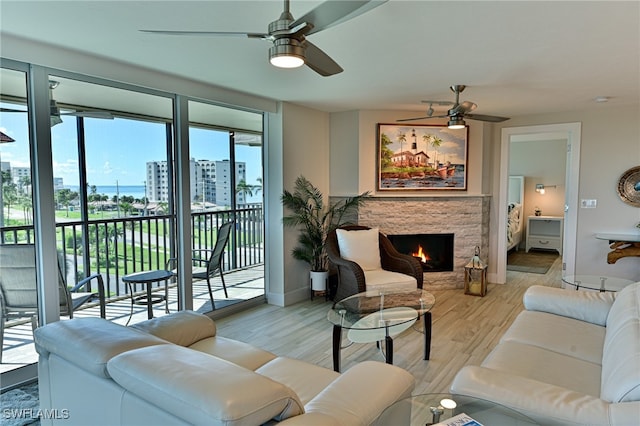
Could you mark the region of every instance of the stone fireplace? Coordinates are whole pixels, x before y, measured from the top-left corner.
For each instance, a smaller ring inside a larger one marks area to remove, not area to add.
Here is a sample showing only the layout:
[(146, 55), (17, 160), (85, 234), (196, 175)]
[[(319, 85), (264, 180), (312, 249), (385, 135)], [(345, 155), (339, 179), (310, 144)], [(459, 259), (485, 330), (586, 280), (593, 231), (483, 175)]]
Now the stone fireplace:
[(450, 271), (424, 272), (424, 289), (464, 288), (464, 267), (473, 256), (476, 246), (480, 247), (481, 258), (488, 263), (489, 241), (489, 218), (490, 196), (462, 196), (420, 197), (372, 197), (360, 209), (358, 215), (358, 224), (372, 227), (378, 227), (380, 231), (389, 235), (453, 234), (453, 267)]

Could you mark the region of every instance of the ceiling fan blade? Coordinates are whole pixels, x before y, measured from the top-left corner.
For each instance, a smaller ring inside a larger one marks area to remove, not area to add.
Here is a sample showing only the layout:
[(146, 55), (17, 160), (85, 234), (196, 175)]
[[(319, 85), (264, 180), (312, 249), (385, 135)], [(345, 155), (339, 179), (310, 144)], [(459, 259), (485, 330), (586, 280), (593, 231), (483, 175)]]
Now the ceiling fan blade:
[(324, 52), (316, 46), (307, 40), (305, 43), (306, 47), (305, 58), (305, 64), (310, 68), (322, 76), (331, 76), (342, 72), (343, 70), (339, 65)]
[(449, 115), (452, 115), (465, 114), (470, 111), (472, 111), (477, 108), (477, 104), (467, 101), (465, 101), (455, 106), (449, 111)]
[(141, 32), (157, 34), (169, 35), (188, 36), (217, 36), (238, 37), (247, 38), (270, 39), (270, 34), (258, 33), (236, 32), (227, 32), (205, 31), (181, 31), (159, 30), (138, 30)]
[(471, 114), (465, 114), (463, 118), (467, 118), (475, 120), (490, 122), (502, 122), (510, 119), (506, 117), (494, 116), (487, 115)]
[(403, 122), (419, 120), (427, 119), (440, 118), (445, 118), (449, 116), (447, 115), (442, 115), (438, 116), (428, 116), (412, 118), (405, 119), (401, 119), (395, 120), (398, 122)]
[(303, 22), (309, 22), (314, 26), (306, 35), (312, 34), (342, 23), (346, 21), (354, 18), (387, 2), (389, 0), (367, 0), (353, 1), (354, 0), (334, 1), (329, 0), (322, 3), (301, 17), (295, 20), (290, 26), (291, 27)]

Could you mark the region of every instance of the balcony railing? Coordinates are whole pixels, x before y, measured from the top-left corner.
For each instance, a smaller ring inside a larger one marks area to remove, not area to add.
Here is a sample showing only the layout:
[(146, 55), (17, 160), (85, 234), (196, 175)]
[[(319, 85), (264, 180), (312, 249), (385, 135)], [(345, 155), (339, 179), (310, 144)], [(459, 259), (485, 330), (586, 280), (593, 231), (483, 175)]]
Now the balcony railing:
[[(65, 254), (66, 261), (61, 266), (69, 284), (85, 276), (97, 273), (103, 275), (107, 299), (115, 299), (128, 296), (129, 288), (121, 282), (124, 275), (144, 270), (165, 269), (168, 260), (175, 257), (174, 220), (170, 215), (155, 215), (83, 221), (68, 221), (55, 224), (58, 250)], [(217, 229), (225, 222), (234, 219), (236, 224), (231, 234), (225, 252), (223, 271), (229, 271), (243, 269), (262, 264), (264, 260), (263, 238), (264, 234), (262, 204), (254, 204), (241, 209), (195, 212), (191, 215), (192, 243), (193, 249), (212, 249), (216, 241)], [(13, 226), (0, 229), (0, 240), (4, 244), (34, 243), (33, 226)], [(134, 292), (143, 291), (143, 287), (133, 287)], [(164, 286), (162, 282), (155, 286)]]

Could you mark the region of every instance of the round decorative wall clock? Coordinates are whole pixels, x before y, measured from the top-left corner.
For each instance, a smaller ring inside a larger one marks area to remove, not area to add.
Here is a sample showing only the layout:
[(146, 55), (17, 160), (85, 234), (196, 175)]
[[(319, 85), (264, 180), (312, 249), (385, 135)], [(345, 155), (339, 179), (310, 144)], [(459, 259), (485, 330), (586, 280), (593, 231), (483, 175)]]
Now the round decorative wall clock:
[(617, 188), (618, 193), (623, 202), (636, 207), (640, 207), (640, 166), (636, 166), (623, 173), (619, 180)]

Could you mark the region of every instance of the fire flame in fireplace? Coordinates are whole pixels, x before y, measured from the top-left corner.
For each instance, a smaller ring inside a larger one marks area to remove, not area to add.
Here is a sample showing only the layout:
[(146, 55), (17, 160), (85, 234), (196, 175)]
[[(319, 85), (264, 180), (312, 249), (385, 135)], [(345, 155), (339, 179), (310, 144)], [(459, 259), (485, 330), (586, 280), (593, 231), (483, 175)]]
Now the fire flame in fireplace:
[(429, 255), (426, 251), (424, 251), (422, 246), (418, 244), (418, 250), (416, 254), (416, 252), (412, 253), (412, 256), (419, 258), (424, 263), (428, 263), (431, 259)]

